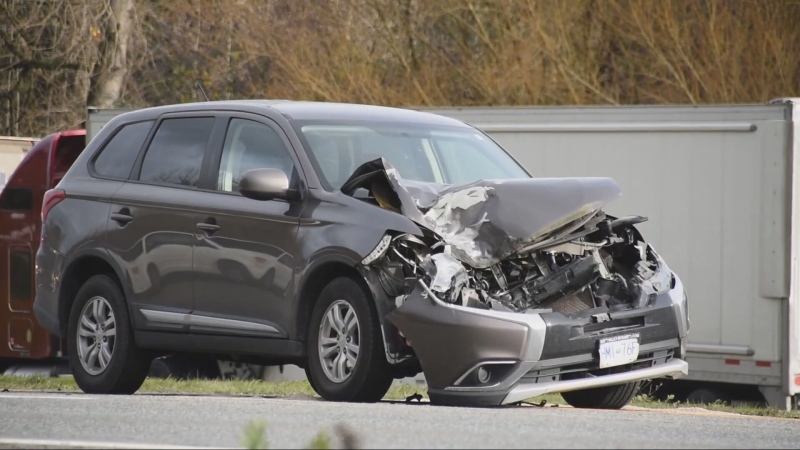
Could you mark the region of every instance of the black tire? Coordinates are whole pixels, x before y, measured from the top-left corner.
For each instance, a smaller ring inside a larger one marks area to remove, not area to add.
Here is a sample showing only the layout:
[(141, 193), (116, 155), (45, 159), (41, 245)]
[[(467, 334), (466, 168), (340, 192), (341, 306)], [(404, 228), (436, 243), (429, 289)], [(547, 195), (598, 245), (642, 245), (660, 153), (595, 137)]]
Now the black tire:
[(629, 403), (639, 390), (642, 382), (632, 382), (626, 384), (566, 392), (561, 394), (565, 401), (572, 406), (577, 408), (600, 409), (620, 409)]
[(152, 378), (185, 380), (190, 379), (215, 379), (220, 378), (219, 369), (215, 360), (209, 360), (202, 358), (198, 358), (187, 356), (167, 356), (152, 360), (148, 373), (148, 377)]
[[(332, 280), (322, 291), (312, 312), (309, 324), (308, 341), (308, 361), (305, 370), (312, 388), (325, 400), (351, 402), (376, 402), (381, 400), (388, 391), (394, 379), (384, 352), (384, 347), (380, 324), (375, 307), (370, 298), (354, 279), (343, 277)], [(355, 365), (350, 374), (343, 382), (334, 382), (325, 373), (320, 360), (319, 343), (320, 329), (325, 312), (337, 300), (345, 300), (357, 315), (359, 334), (359, 349)]]
[(171, 378), (175, 379), (183, 376), (183, 374), (177, 374), (173, 367), (169, 363), (162, 358), (157, 358), (152, 361), (147, 375), (149, 378), (162, 379), (167, 379)]
[[(70, 366), (74, 379), (83, 392), (95, 394), (132, 394), (140, 388), (148, 373), (152, 357), (136, 347), (127, 308), (124, 297), (117, 283), (105, 275), (95, 275), (85, 282), (78, 292), (71, 309), (68, 325), (67, 341)], [(77, 341), (78, 326), (83, 308), (93, 297), (102, 297), (107, 301), (113, 311), (116, 333), (109, 363), (101, 373), (93, 375), (84, 368), (80, 360)]]
[(712, 388), (699, 388), (691, 391), (687, 396), (686, 403), (699, 404), (712, 404), (717, 402), (721, 402), (724, 404), (729, 404), (731, 400), (730, 396), (724, 391)]

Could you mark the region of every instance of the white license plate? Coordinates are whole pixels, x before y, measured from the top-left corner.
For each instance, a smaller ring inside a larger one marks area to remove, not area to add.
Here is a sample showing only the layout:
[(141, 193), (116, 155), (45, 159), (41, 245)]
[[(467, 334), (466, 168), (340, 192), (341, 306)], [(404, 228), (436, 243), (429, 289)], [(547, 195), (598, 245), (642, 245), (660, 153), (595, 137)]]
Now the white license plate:
[(618, 336), (609, 338), (601, 339), (598, 348), (600, 361), (599, 368), (607, 368), (631, 363), (637, 360), (639, 356), (639, 334), (632, 334), (630, 335)]

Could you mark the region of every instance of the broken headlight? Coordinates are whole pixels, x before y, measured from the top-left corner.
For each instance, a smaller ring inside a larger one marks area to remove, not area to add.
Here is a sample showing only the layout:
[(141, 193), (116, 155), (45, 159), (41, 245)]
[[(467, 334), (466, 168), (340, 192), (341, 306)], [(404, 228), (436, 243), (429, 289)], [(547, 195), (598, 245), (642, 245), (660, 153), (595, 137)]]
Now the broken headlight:
[(386, 253), (389, 248), (391, 241), (391, 236), (387, 234), (382, 238), (374, 249), (362, 260), (362, 264), (367, 265), (382, 257)]

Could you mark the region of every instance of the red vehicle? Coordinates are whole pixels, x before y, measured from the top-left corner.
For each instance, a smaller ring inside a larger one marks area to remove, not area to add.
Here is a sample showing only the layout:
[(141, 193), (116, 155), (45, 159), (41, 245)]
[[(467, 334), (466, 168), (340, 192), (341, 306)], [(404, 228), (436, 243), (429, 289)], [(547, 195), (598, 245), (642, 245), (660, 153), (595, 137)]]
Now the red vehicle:
[[(33, 313), (35, 257), (40, 243), (42, 202), (46, 191), (56, 186), (86, 146), (86, 130), (80, 129), (54, 133), (43, 138), (30, 149), (0, 191), (0, 304), (0, 329), (7, 332), (0, 340), (0, 373), (54, 375), (68, 373), (69, 369), (65, 356), (66, 346), (61, 340), (40, 326)], [(221, 377), (217, 361), (182, 355), (172, 355), (154, 360), (150, 375), (156, 377)], [(8, 345), (1, 345), (4, 339)]]
[(48, 135), (33, 146), (10, 177), (0, 193), (0, 290), (0, 301), (7, 304), (0, 308), (0, 329), (7, 330), (7, 346), (0, 345), (0, 365), (5, 369), (22, 360), (33, 360), (57, 363), (62, 355), (60, 340), (38, 325), (33, 313), (35, 256), (40, 242), (41, 220), (40, 212), (45, 191), (56, 186), (66, 172), (85, 147), (85, 130), (71, 130)]

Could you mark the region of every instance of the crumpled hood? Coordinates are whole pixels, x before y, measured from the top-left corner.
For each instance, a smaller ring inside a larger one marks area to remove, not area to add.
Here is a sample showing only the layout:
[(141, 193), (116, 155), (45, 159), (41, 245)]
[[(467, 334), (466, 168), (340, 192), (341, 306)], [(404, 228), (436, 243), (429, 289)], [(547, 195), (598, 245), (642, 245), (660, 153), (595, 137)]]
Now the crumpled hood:
[[(447, 185), (404, 180), (388, 161), (382, 158), (362, 164), (342, 187), (342, 192), (351, 195), (359, 187), (371, 189), (376, 197), (379, 192), (384, 195), (383, 202), (391, 204), (410, 219), (440, 236), (445, 243), (451, 245), (453, 257), (475, 268), (485, 268), (521, 250), (536, 238), (596, 211), (621, 196), (621, 189), (613, 179), (589, 177), (579, 178), (539, 178), (500, 180), (483, 180), (464, 185)], [(385, 198), (387, 181), (397, 198)]]

